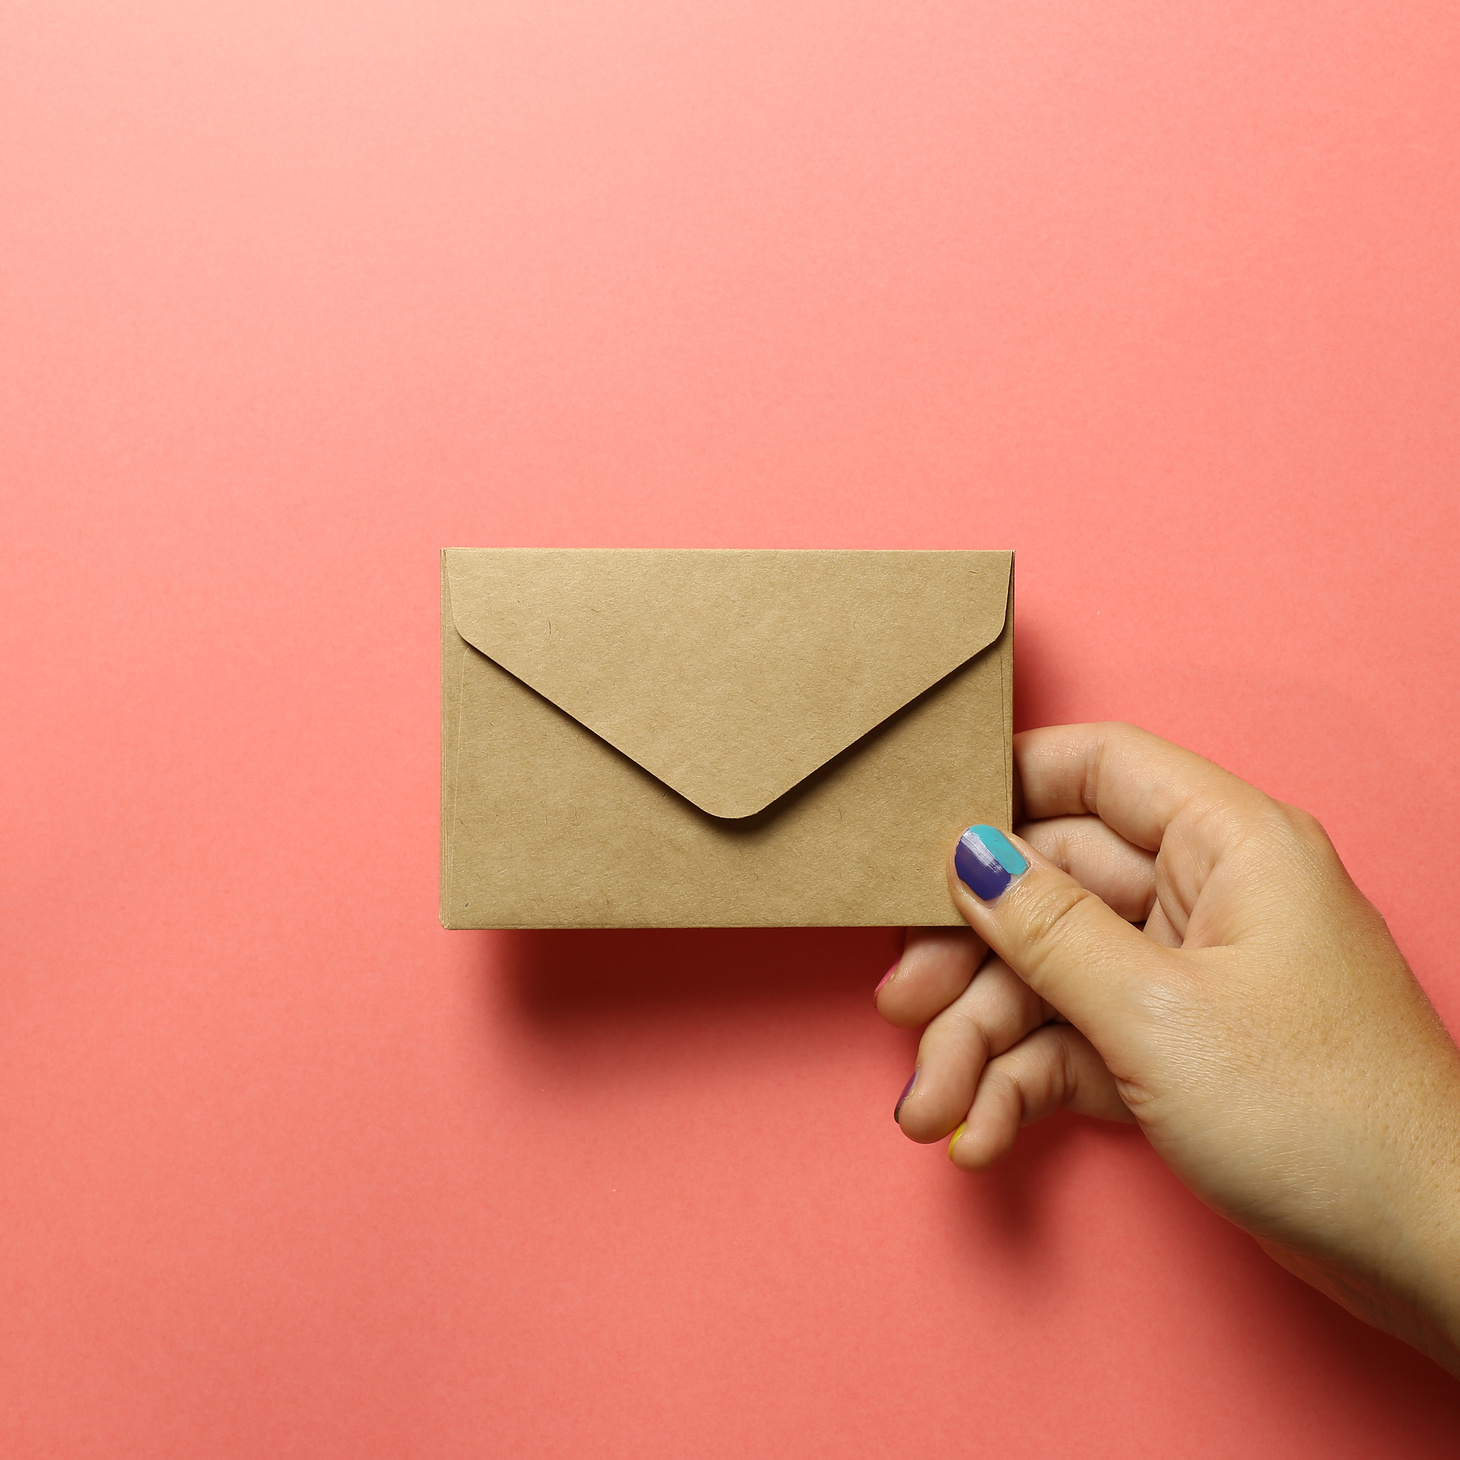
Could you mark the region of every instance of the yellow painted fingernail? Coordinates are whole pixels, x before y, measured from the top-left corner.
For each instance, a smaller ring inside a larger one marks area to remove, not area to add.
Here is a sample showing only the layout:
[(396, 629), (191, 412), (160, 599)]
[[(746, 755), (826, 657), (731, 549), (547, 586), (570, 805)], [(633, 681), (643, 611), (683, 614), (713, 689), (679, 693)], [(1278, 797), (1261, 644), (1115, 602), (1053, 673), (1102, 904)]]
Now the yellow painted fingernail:
[(966, 1122), (960, 1123), (950, 1138), (948, 1148), (948, 1153), (951, 1160), (954, 1147), (966, 1129)]

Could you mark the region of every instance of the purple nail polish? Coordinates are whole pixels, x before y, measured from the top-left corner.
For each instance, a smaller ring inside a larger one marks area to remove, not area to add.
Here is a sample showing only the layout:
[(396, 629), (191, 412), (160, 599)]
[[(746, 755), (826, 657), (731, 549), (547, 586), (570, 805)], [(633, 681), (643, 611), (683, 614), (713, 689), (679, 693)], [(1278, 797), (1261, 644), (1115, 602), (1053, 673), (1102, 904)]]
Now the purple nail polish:
[(1013, 878), (1027, 870), (1027, 861), (997, 828), (982, 824), (970, 827), (964, 832), (955, 851), (954, 862), (958, 877), (977, 896), (988, 903), (996, 900), (1009, 885)]
[(906, 1100), (913, 1090), (918, 1078), (919, 1070), (916, 1068), (906, 1084), (896, 1104), (894, 1111), (894, 1120), (898, 1121), (901, 1109)]

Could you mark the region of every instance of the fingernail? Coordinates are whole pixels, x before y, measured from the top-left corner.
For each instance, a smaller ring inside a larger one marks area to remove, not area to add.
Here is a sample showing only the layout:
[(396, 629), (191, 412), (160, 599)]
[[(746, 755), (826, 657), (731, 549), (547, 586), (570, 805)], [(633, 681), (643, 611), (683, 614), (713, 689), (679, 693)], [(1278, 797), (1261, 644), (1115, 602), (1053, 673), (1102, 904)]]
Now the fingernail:
[(968, 828), (961, 837), (955, 852), (955, 868), (959, 877), (975, 895), (988, 902), (996, 900), (1015, 877), (1027, 870), (1027, 861), (1002, 833), (992, 826), (978, 824)]
[(916, 1067), (899, 1097), (894, 1109), (894, 1120), (898, 1121), (901, 1108), (912, 1091), (917, 1081), (919, 1072)]
[(888, 970), (882, 977), (874, 990), (874, 1002), (882, 989), (894, 976), (900, 966), (900, 958)]
[(950, 1138), (948, 1148), (948, 1152), (951, 1160), (953, 1149), (966, 1128), (966, 1121), (957, 1127)]

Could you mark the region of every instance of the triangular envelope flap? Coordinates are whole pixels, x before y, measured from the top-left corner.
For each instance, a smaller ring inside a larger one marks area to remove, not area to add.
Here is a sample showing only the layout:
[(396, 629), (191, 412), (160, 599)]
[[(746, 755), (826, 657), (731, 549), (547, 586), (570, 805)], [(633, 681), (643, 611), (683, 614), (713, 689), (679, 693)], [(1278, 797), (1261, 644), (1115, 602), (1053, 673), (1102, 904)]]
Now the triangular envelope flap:
[(461, 637), (710, 815), (743, 818), (766, 806), (998, 638), (1005, 624), (1012, 554), (1002, 552), (450, 549), (445, 556), (452, 615)]

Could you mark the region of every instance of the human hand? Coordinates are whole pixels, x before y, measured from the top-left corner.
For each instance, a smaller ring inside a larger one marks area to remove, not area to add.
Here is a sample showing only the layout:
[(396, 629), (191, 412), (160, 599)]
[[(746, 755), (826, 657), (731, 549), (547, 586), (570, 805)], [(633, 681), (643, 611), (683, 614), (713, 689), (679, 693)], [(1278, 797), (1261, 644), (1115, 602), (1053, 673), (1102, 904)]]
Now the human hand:
[(1352, 882), (1319, 824), (1203, 759), (1129, 725), (1037, 729), (1014, 739), (1027, 822), (1012, 842), (1029, 864), (999, 891), (1000, 872), (974, 896), (950, 855), (948, 879), (969, 929), (910, 929), (903, 957), (875, 994), (880, 1013), (899, 1028), (925, 1024), (914, 1077), (895, 1114), (905, 1134), (924, 1143), (953, 1134), (948, 1154), (964, 1170), (987, 1168), (1011, 1148), (1019, 1128), (1060, 1108), (1139, 1124), (1157, 1152), (1198, 1197), (1253, 1235), (1277, 1261), (1366, 1320), (1404, 1338), (1460, 1374), (1460, 1055), (1373, 907)]

